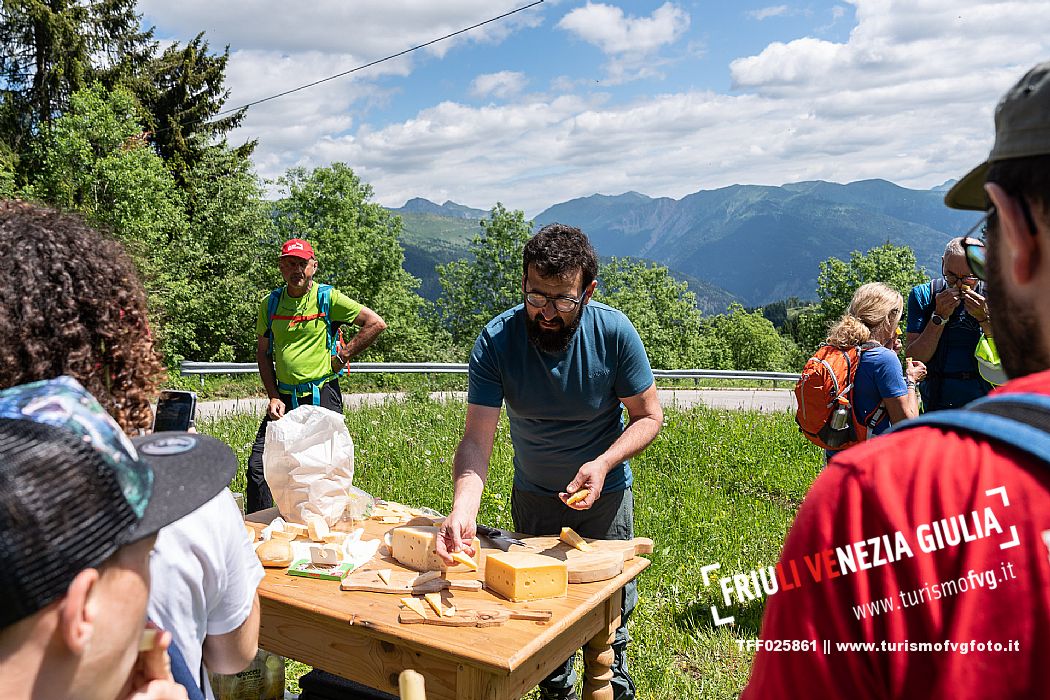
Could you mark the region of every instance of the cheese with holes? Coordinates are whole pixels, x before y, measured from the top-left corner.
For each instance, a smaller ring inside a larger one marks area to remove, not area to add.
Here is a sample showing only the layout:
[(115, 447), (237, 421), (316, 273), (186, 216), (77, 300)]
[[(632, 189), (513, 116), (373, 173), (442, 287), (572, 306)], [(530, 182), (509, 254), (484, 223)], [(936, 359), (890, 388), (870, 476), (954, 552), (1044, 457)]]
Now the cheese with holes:
[[(448, 569), (459, 570), (467, 569), (461, 564), (454, 564), (448, 567), (435, 552), (438, 528), (433, 526), (407, 526), (396, 528), (390, 531), (390, 546), (392, 556), (403, 565), (418, 571), (443, 571)], [(475, 537), (472, 544), (475, 552), (480, 552), (480, 541)]]
[(494, 592), (514, 602), (565, 596), (568, 588), (568, 570), (565, 562), (548, 556), (526, 552), (500, 552), (487, 555), (485, 566), (485, 586)]

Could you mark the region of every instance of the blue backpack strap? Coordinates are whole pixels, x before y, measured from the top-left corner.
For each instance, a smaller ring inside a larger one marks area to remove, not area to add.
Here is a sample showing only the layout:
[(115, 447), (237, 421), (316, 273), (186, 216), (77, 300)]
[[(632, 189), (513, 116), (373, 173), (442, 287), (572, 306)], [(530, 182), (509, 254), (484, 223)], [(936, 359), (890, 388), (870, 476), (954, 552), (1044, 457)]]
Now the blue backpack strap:
[(281, 296), (283, 292), (283, 287), (279, 287), (270, 292), (267, 310), (267, 328), (266, 333), (269, 344), (267, 352), (267, 356), (273, 356), (273, 338), (272, 325), (273, 319), (277, 312)]
[(963, 409), (937, 411), (925, 414), (892, 427), (889, 433), (921, 426), (943, 427), (1000, 441), (1050, 464), (1050, 396), (1030, 393), (1011, 393), (978, 399)]
[[(323, 314), (326, 325), (327, 333), (327, 346), (331, 355), (337, 354), (338, 348), (338, 330), (332, 321), (330, 312), (331, 306), (332, 285), (322, 284), (318, 284), (318, 307), (319, 313)], [(347, 372), (345, 365), (335, 376), (341, 376)]]

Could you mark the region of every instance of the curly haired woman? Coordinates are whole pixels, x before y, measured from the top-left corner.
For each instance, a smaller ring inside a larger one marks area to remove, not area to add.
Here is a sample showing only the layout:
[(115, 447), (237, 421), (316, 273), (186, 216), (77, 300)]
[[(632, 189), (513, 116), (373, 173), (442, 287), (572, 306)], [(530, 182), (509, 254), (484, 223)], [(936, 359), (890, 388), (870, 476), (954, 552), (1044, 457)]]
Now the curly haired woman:
[(18, 201), (0, 202), (0, 255), (4, 260), (4, 270), (0, 277), (0, 326), (4, 331), (4, 342), (0, 344), (0, 386), (12, 386), (64, 374), (73, 376), (91, 392), (129, 435), (149, 429), (152, 421), (150, 402), (165, 375), (148, 326), (146, 294), (134, 264), (119, 242), (98, 232), (80, 218)]

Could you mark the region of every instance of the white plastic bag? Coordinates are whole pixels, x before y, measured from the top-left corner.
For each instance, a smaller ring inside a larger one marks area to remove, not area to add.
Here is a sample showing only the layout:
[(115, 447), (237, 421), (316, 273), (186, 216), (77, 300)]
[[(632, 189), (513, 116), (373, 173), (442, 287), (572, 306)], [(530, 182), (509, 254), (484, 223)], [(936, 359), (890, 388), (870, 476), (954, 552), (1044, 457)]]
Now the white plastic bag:
[(354, 445), (341, 414), (314, 405), (302, 405), (267, 425), (263, 462), (265, 478), (281, 516), (292, 522), (307, 524), (307, 519), (320, 516), (330, 525), (338, 523), (348, 503), (348, 490), (352, 485), (354, 469)]

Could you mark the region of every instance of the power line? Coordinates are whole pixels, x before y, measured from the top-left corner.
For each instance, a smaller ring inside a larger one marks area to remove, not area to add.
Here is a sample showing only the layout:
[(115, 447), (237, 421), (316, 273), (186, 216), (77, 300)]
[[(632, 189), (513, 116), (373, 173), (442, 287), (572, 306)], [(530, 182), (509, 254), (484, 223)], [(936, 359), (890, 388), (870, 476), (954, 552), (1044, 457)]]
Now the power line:
[(535, 1), (505, 13), (421, 44), (353, 68), (309, 83), (220, 112), (214, 116), (218, 117), (232, 113), (306, 89), (365, 69), (402, 56), (478, 28), (490, 23), (495, 22), (543, 3), (546, 0), (535, 0)]

